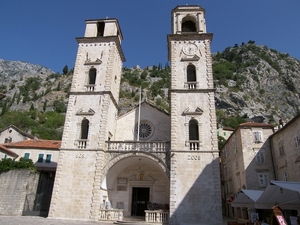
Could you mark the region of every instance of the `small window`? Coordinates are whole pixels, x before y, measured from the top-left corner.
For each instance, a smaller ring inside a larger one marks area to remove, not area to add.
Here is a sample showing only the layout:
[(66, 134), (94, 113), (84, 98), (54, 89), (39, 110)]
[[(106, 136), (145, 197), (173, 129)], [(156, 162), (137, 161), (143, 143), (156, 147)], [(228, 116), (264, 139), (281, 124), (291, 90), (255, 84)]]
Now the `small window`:
[(46, 157), (46, 161), (44, 162), (49, 163), (51, 162), (51, 160), (52, 155), (51, 154), (47, 154)]
[(24, 153), (24, 159), (29, 159), (30, 155), (30, 153)]
[(41, 163), (43, 162), (44, 154), (39, 154), (38, 158), (38, 162)]
[(296, 147), (297, 149), (300, 145), (300, 139), (297, 133), (294, 135), (295, 148)]
[(8, 158), (7, 157), (7, 154), (5, 154), (3, 158), (4, 159)]
[(11, 143), (12, 142), (12, 138), (10, 136), (9, 138), (5, 138), (4, 144), (5, 143)]
[(278, 142), (279, 156), (284, 156), (285, 154), (284, 150), (283, 141), (280, 141)]
[(266, 173), (258, 173), (259, 188), (260, 187), (266, 187), (268, 182), (268, 174)]
[(261, 164), (265, 163), (265, 152), (263, 150), (259, 150), (261, 151), (256, 152), (256, 162), (259, 164)]
[(254, 133), (253, 131), (254, 137), (254, 142), (257, 143), (261, 143), (262, 141), (262, 133), (259, 131), (255, 131)]

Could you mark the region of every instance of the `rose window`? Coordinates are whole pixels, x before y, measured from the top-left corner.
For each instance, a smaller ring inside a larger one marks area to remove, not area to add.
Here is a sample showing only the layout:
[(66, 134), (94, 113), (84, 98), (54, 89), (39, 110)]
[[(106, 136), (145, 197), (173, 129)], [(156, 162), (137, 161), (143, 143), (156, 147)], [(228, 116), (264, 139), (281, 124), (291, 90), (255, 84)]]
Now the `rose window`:
[[(141, 139), (145, 139), (149, 138), (152, 134), (153, 132), (153, 128), (151, 124), (147, 122), (143, 121), (140, 123), (139, 132), (139, 136)], [(136, 126), (135, 134), (136, 133), (137, 135), (138, 131), (138, 126)]]

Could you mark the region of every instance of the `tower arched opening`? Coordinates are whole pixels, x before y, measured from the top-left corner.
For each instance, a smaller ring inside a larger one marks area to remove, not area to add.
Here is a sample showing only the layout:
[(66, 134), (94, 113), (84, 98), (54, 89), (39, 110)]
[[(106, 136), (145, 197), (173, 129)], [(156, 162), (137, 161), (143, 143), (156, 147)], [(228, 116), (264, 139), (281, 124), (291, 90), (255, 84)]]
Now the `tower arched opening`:
[(182, 21), (182, 32), (197, 32), (196, 20), (191, 16), (187, 16), (183, 18)]

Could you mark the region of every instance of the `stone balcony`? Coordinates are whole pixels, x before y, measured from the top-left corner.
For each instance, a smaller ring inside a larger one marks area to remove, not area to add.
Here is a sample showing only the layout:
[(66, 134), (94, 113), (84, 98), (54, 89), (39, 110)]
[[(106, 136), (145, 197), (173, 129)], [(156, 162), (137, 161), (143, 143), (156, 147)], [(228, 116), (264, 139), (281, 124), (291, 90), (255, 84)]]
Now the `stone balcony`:
[(131, 151), (152, 152), (168, 152), (170, 149), (170, 142), (162, 141), (140, 142), (136, 141), (107, 141), (107, 150), (110, 151), (115, 151), (122, 152)]

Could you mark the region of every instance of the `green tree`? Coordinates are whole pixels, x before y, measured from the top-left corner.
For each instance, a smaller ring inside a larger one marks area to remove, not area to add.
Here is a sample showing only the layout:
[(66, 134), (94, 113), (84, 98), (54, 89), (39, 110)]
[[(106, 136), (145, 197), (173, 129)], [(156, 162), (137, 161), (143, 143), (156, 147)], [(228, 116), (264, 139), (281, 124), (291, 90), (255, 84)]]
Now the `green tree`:
[(63, 71), (63, 75), (69, 74), (68, 73), (68, 67), (69, 66), (65, 65), (62, 71)]
[(43, 112), (47, 111), (46, 110), (47, 104), (47, 100), (45, 100), (45, 102), (43, 104)]
[(56, 112), (61, 113), (65, 113), (67, 108), (63, 101), (57, 100), (56, 99), (53, 103), (53, 107)]

